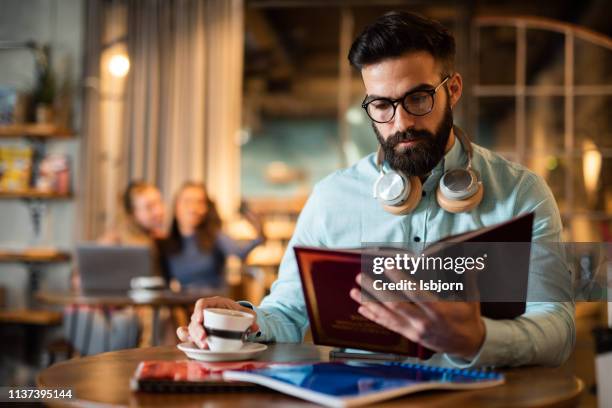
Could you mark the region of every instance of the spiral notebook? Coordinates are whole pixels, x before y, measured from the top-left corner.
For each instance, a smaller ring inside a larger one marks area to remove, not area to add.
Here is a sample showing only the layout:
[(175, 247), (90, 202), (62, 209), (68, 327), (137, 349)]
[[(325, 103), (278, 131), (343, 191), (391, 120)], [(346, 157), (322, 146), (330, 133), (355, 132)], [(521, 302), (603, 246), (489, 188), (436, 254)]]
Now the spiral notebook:
[(237, 371), (223, 371), (223, 379), (256, 384), (293, 396), (329, 407), (349, 407), (365, 405), (425, 390), (461, 390), (485, 388), (504, 384), (504, 377), (501, 373), (476, 370), (465, 370), (395, 362), (376, 363), (354, 362), (324, 362), (309, 364), (271, 364), (267, 367)]

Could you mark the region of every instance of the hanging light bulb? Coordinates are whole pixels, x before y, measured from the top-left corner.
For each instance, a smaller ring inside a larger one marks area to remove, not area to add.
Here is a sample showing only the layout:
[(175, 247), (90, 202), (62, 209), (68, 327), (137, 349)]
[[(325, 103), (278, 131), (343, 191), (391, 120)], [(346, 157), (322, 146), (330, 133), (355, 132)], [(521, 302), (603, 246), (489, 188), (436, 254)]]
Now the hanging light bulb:
[(583, 172), (585, 188), (588, 194), (595, 194), (598, 185), (602, 164), (602, 155), (595, 144), (590, 140), (585, 140), (583, 143)]
[(120, 78), (123, 77), (128, 73), (130, 67), (130, 63), (129, 59), (126, 55), (122, 54), (116, 54), (111, 57), (108, 64), (108, 68), (112, 76)]

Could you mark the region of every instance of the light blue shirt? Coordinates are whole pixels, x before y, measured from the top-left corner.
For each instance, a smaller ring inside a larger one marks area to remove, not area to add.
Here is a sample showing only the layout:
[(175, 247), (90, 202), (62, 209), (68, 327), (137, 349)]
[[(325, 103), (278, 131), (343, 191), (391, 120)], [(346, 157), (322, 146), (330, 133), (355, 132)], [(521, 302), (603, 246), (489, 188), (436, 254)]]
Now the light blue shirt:
[[(484, 148), (473, 144), (472, 167), (479, 172), (484, 186), (484, 198), (477, 208), (467, 213), (452, 214), (439, 207), (435, 198), (438, 181), (445, 170), (467, 165), (467, 155), (457, 137), (453, 145), (424, 182), (423, 189), (425, 193), (415, 210), (408, 215), (398, 216), (387, 213), (372, 195), (373, 185), (378, 175), (374, 154), (370, 154), (351, 167), (337, 171), (316, 184), (298, 219), (295, 231), (282, 260), (278, 278), (259, 307), (254, 308), (261, 331), (258, 341), (301, 342), (309, 324), (293, 247), (297, 245), (337, 248), (355, 248), (367, 243), (413, 243), (417, 237), (422, 242), (434, 242), (452, 234), (457, 234), (501, 222), (523, 213), (535, 211), (532, 241), (561, 242), (562, 225), (557, 205), (551, 192), (543, 179), (519, 164), (511, 162)], [(530, 286), (545, 286), (556, 299), (564, 299), (568, 302), (528, 302), (524, 315), (511, 320), (496, 320), (483, 318), (486, 329), (485, 340), (475, 358), (469, 361), (451, 355), (438, 353), (428, 362), (459, 367), (484, 366), (514, 366), (530, 364), (559, 365), (571, 355), (575, 339), (574, 304), (571, 297), (571, 284), (570, 275), (562, 259), (551, 257), (541, 261), (537, 268), (530, 267)], [(352, 301), (348, 294), (338, 294), (338, 301)]]

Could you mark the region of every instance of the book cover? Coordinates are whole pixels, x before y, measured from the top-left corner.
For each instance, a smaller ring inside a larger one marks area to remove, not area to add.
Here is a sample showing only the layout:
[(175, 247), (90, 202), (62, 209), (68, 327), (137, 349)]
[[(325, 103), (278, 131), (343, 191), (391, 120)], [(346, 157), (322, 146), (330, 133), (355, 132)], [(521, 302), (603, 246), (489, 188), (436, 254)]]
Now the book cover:
[[(399, 354), (426, 359), (434, 355), (432, 351), (361, 316), (358, 312), (359, 305), (349, 297), (350, 290), (356, 286), (355, 279), (362, 270), (362, 255), (373, 248), (343, 249), (331, 249), (295, 246), (295, 252), (314, 342), (315, 344)], [(530, 242), (533, 222), (533, 213), (528, 213), (503, 223), (449, 237), (439, 242)], [(524, 302), (481, 302), (481, 313), (485, 316), (498, 319), (516, 317), (524, 313), (525, 306)], [(526, 296), (529, 261), (528, 256), (517, 269), (516, 274), (512, 277)], [(437, 243), (433, 243), (424, 250), (430, 252), (435, 251)]]
[(267, 367), (271, 363), (250, 361), (244, 362), (205, 362), (189, 360), (168, 361), (162, 360), (149, 360), (140, 362), (130, 382), (130, 387), (133, 391), (163, 393), (187, 392), (252, 391), (260, 388), (251, 383), (225, 380), (222, 375), (225, 370), (250, 370)]
[(32, 172), (33, 156), (33, 151), (31, 147), (7, 146), (0, 146), (0, 191), (15, 191), (19, 192), (28, 190), (30, 186), (30, 181)]

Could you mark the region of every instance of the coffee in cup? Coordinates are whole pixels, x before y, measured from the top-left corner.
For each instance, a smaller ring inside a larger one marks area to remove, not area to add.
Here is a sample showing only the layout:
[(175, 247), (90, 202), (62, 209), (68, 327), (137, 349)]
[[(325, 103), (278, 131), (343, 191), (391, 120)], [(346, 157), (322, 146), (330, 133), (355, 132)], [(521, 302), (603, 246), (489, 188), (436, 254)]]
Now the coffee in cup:
[(222, 352), (229, 351), (235, 351), (241, 349), (247, 336), (247, 329), (253, 324), (254, 316), (250, 313), (236, 310), (216, 308), (204, 309), (204, 326), (207, 336), (207, 343), (210, 350)]

